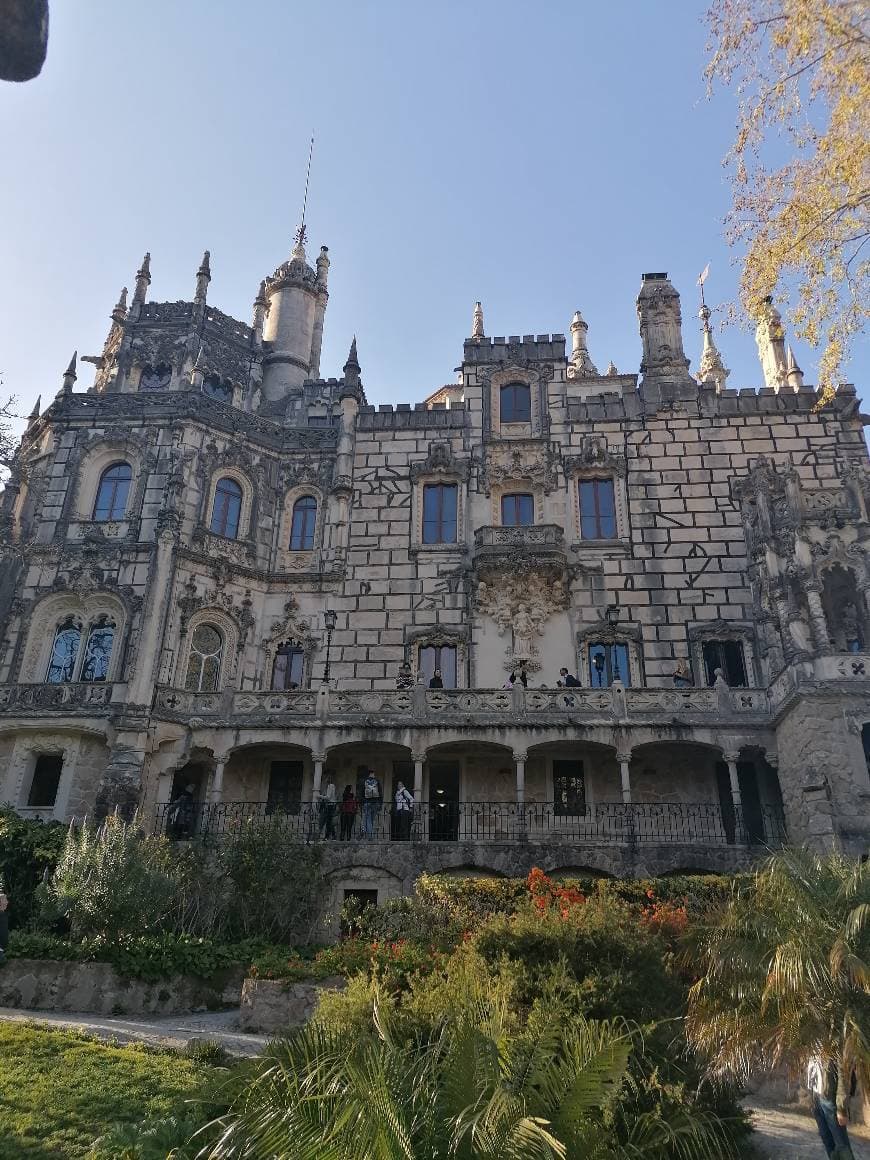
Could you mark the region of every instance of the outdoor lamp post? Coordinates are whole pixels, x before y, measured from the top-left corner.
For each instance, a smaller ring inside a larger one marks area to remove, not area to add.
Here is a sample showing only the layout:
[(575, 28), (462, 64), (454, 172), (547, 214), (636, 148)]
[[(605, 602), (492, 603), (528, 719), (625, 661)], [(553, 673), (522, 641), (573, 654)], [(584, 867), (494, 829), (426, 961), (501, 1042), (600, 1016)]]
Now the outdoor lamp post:
[(324, 620), (327, 636), (327, 643), (324, 673), (324, 682), (328, 683), (330, 675), (330, 658), (332, 634), (336, 626), (337, 614), (334, 610), (324, 610)]

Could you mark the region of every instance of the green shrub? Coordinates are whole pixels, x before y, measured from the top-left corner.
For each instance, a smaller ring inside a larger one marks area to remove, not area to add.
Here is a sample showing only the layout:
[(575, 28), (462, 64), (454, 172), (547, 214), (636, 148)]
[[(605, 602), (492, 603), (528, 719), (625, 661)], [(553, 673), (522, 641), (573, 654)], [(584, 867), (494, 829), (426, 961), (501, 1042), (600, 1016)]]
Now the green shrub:
[(10, 808), (0, 806), (0, 888), (5, 889), (10, 898), (9, 917), (11, 927), (23, 927), (29, 922), (36, 908), (36, 894), (44, 875), (52, 871), (65, 842), (67, 828), (59, 823), (22, 819)]

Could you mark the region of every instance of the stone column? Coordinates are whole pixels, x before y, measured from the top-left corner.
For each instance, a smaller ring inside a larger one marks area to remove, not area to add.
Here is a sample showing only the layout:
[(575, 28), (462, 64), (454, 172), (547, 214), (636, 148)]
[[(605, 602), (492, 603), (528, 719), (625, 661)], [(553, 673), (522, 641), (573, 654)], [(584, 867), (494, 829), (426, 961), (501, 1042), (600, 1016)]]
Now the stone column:
[(617, 753), (617, 759), (620, 769), (622, 799), (624, 804), (631, 804), (630, 764), (631, 752), (626, 753)]
[(735, 752), (723, 752), (723, 758), (727, 765), (729, 774), (730, 786), (732, 799), (735, 809), (739, 810), (742, 805), (737, 764), (739, 757), (739, 753)]
[(818, 653), (831, 653), (832, 645), (828, 631), (826, 619), (821, 599), (819, 582), (815, 579), (805, 583), (805, 588), (814, 643)]
[(413, 794), (416, 806), (420, 804), (422, 800), (423, 780), (423, 767), (425, 759), (425, 754), (412, 754), (412, 759), (414, 766), (414, 775)]
[(319, 799), (321, 791), (321, 785), (324, 765), (326, 760), (326, 755), (322, 753), (312, 754), (313, 764), (313, 775), (312, 798), (313, 803), (317, 803)]
[(516, 777), (516, 802), (519, 807), (524, 806), (525, 788), (525, 764), (527, 756), (526, 752), (513, 752), (513, 758), (515, 763)]
[(215, 768), (212, 777), (209, 799), (212, 805), (217, 805), (222, 801), (223, 791), (224, 773), (225, 765), (228, 759), (228, 754), (215, 755)]
[(154, 566), (149, 579), (148, 595), (140, 614), (140, 628), (135, 663), (135, 670), (130, 679), (127, 696), (128, 705), (150, 705), (153, 688), (153, 680), (158, 670), (169, 598), (172, 587), (176, 541), (171, 529), (165, 528), (158, 533)]

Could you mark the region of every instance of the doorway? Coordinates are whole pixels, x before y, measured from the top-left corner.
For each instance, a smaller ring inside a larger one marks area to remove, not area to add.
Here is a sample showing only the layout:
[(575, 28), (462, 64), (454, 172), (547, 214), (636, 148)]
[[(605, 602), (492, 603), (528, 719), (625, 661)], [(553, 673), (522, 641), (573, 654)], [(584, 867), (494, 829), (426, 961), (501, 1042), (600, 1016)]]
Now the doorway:
[(460, 768), (458, 763), (432, 763), (429, 767), (429, 835), (431, 841), (457, 841), (459, 834), (460, 812)]
[(267, 797), (267, 814), (280, 811), (289, 814), (298, 814), (300, 810), (303, 781), (303, 763), (299, 761), (276, 761), (270, 763), (268, 792)]

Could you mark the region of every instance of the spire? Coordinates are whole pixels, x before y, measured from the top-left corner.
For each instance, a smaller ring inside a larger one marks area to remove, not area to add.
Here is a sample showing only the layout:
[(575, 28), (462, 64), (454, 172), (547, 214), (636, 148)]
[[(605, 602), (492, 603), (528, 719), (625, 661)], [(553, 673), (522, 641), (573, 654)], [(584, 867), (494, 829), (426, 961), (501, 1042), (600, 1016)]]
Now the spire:
[(63, 375), (62, 387), (56, 398), (61, 399), (72, 393), (73, 387), (77, 377), (76, 369), (77, 355), (77, 351), (74, 351), (69, 364)]
[(360, 385), (360, 380), (361, 368), (358, 361), (356, 336), (354, 335), (350, 348), (348, 358), (343, 370), (345, 383), (349, 385)]
[(480, 301), (477, 301), (474, 306), (473, 313), (471, 338), (477, 340), (485, 338), (483, 309)]
[(644, 385), (692, 381), (688, 371), (689, 361), (684, 352), (681, 325), (680, 297), (665, 272), (644, 273), (637, 301), (637, 311), (643, 350), (641, 369)]
[(267, 305), (265, 281), (261, 281), (257, 295), (254, 300), (252, 326), (257, 344), (261, 343), (266, 309)]
[(121, 323), (125, 320), (127, 313), (127, 297), (128, 291), (125, 285), (120, 294), (119, 299), (114, 308), (111, 316), (114, 322)]
[(618, 375), (619, 373), (615, 364), (611, 359), (605, 372), (608, 377), (613, 377)]
[(588, 327), (579, 310), (574, 313), (571, 325), (572, 345), (572, 353), (571, 360), (575, 377), (581, 377), (598, 376), (598, 370), (592, 362), (587, 349), (586, 338)]
[(137, 272), (132, 305), (142, 305), (145, 301), (148, 288), (151, 282), (150, 267), (150, 252), (146, 252), (141, 267)]
[(725, 388), (726, 380), (730, 372), (724, 365), (721, 355), (716, 346), (714, 341), (710, 324), (710, 319), (712, 312), (703, 301), (698, 315), (702, 322), (703, 345), (697, 377), (699, 383), (711, 380), (715, 382), (717, 390), (719, 393)]
[(196, 285), (195, 289), (194, 302), (198, 303), (205, 304), (207, 295), (208, 287), (211, 279), (210, 262), (210, 252), (206, 250), (203, 256), (202, 262), (196, 274)]
[(804, 385), (803, 378), (803, 373), (796, 361), (794, 354), (790, 345), (787, 345), (787, 352), (786, 372), (789, 385), (796, 391)]
[(40, 417), (41, 395), (36, 397), (37, 399), (31, 412), (28, 417), (27, 425), (29, 429), (36, 421)]

